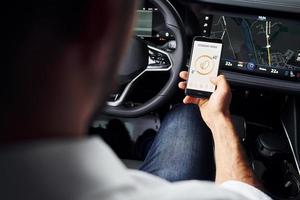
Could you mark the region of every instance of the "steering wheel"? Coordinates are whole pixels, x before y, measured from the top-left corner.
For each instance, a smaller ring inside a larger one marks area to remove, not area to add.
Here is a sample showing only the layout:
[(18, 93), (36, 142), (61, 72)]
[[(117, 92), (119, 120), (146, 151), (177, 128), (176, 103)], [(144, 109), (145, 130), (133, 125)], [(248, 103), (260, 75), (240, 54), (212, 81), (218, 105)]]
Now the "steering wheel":
[[(167, 27), (174, 35), (176, 42), (176, 47), (174, 51), (168, 52), (146, 44), (140, 39), (136, 37), (133, 37), (129, 48), (127, 54), (123, 60), (121, 68), (118, 73), (119, 83), (124, 86), (122, 90), (114, 95), (114, 100), (108, 101), (106, 106), (104, 109), (104, 114), (106, 114), (118, 117), (137, 117), (148, 113), (158, 108), (165, 103), (168, 98), (172, 96), (177, 88), (178, 76), (182, 66), (185, 66), (186, 62), (186, 41), (183, 22), (178, 13), (173, 6), (168, 0), (149, 0), (149, 3), (157, 7), (163, 16)], [(137, 81), (144, 73), (149, 72), (158, 73), (163, 71), (171, 73), (168, 80), (159, 93), (143, 104), (135, 107), (126, 107), (122, 104), (126, 98), (128, 93)], [(148, 59), (151, 54), (159, 55), (165, 62), (158, 64), (148, 64)]]

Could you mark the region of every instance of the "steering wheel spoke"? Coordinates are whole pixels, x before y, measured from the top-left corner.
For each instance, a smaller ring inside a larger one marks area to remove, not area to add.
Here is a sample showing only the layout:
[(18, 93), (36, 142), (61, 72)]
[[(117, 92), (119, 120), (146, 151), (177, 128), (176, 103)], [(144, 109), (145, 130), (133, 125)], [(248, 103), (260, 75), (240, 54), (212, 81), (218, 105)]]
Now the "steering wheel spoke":
[(139, 78), (148, 70), (146, 69), (139, 74), (131, 81), (124, 87), (122, 88), (125, 88), (117, 92), (119, 93), (113, 94), (113, 99), (112, 97), (110, 101), (107, 101), (107, 105), (109, 106), (116, 107), (122, 105), (122, 104), (126, 98), (132, 86), (134, 85), (138, 78)]
[(146, 70), (149, 71), (168, 71), (172, 68), (173, 64), (171, 57), (169, 53), (165, 51), (152, 46), (148, 45), (149, 54), (149, 58), (148, 65)]

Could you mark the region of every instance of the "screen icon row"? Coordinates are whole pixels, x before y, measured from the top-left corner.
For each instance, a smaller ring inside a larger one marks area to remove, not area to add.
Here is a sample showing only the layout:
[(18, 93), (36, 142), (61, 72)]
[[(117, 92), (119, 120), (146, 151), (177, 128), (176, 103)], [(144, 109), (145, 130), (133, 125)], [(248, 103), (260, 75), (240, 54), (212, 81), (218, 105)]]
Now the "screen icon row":
[(270, 77), (286, 79), (291, 80), (296, 80), (300, 81), (300, 72), (292, 69), (274, 68), (274, 67), (259, 65), (254, 64), (256, 63), (250, 62), (235, 61), (229, 60), (223, 60), (222, 63), (223, 68), (228, 70), (235, 71), (242, 71), (246, 73), (269, 76)]

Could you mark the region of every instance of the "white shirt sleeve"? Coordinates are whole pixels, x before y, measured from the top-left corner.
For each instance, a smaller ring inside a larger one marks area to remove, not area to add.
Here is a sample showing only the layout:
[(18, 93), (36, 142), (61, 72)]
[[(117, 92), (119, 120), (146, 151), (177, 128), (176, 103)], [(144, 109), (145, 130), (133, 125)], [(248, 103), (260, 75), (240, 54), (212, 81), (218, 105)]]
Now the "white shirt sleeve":
[[(254, 187), (242, 182), (236, 181), (227, 181), (222, 184), (218, 186), (212, 182), (207, 182), (194, 180), (188, 181), (182, 181), (171, 183), (160, 178), (156, 176), (139, 171), (133, 170), (129, 170), (129, 174), (133, 179), (139, 189), (138, 190), (140, 195), (146, 195), (142, 198), (138, 198), (140, 199), (149, 200), (147, 199), (176, 200), (182, 199), (189, 200), (193, 200), (200, 199), (211, 200), (215, 199), (238, 200), (244, 199), (251, 200), (271, 200), (270, 197)], [(149, 190), (151, 191), (149, 194)]]
[(222, 189), (223, 188), (231, 191), (242, 195), (246, 197), (250, 200), (271, 200), (271, 198), (263, 192), (256, 188), (248, 184), (239, 181), (235, 181), (231, 180), (233, 181), (227, 181), (221, 184)]

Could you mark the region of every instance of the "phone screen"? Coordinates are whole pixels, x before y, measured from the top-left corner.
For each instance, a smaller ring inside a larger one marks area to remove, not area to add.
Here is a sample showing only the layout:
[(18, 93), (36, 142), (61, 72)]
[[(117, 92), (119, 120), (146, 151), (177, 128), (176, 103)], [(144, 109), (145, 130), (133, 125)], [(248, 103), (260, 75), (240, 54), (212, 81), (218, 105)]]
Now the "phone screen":
[(204, 39), (207, 41), (200, 41), (201, 37), (200, 40), (195, 39), (194, 41), (190, 65), (189, 74), (187, 85), (187, 89), (190, 90), (204, 91), (205, 92), (211, 93), (215, 91), (215, 85), (212, 84), (210, 80), (211, 77), (217, 77), (219, 68), (221, 54), (222, 48), (222, 41), (215, 42), (209, 41), (211, 39)]

